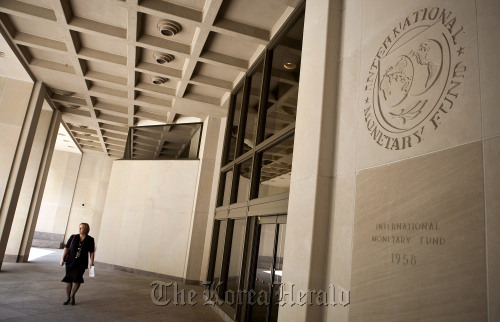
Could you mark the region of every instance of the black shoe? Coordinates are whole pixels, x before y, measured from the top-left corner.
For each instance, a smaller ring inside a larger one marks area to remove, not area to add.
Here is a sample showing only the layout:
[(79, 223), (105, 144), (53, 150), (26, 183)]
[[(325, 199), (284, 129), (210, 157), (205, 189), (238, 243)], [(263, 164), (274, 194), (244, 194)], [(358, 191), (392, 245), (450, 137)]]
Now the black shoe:
[(71, 305), (75, 305), (75, 298), (74, 295), (71, 299)]
[(63, 302), (63, 305), (68, 305), (70, 303), (71, 299), (71, 298), (68, 297), (67, 301)]

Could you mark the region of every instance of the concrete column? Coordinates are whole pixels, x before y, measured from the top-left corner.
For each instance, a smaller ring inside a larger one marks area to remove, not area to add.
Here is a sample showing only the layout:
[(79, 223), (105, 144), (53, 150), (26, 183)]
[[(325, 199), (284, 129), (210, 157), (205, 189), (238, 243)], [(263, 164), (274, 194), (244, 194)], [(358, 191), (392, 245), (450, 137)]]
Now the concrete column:
[(53, 113), (52, 109), (42, 108), (31, 150), (18, 200), (14, 217), (4, 258), (4, 261), (23, 261), (19, 256), (19, 252), (25, 230), (28, 217), (33, 198), (36, 191), (36, 184), (38, 175), (43, 157), (43, 154), (49, 131), (51, 120)]
[(32, 243), (41, 204), (49, 170), (56, 141), (61, 120), (61, 112), (57, 110), (53, 112), (49, 129), (38, 173), (35, 184), (24, 232), (18, 255), (18, 262), (27, 262)]
[(204, 277), (201, 276), (203, 257), (205, 246), (205, 238), (209, 215), (214, 213), (214, 205), (210, 207), (211, 201), (216, 199), (214, 195), (217, 191), (217, 187), (214, 183), (215, 174), (220, 167), (220, 161), (216, 161), (218, 154), (218, 147), (221, 142), (220, 138), (221, 130), (221, 119), (217, 117), (208, 116), (204, 123), (203, 128), (202, 140), (200, 150), (200, 161), (196, 194), (196, 197), (193, 208), (185, 270), (184, 278), (186, 282), (199, 283)]
[(332, 189), (335, 124), (337, 101), (338, 60), (340, 47), (341, 1), (317, 0), (306, 2), (300, 79), (291, 181), (286, 231), (282, 282), (286, 284), (285, 291), (292, 291), (290, 285), (293, 284), (293, 299), (288, 296), (284, 298), (286, 304), (279, 309), (278, 321), (322, 321), (324, 312), (322, 307), (317, 305), (291, 305), (292, 301), (298, 304), (297, 291), (302, 290), (326, 290), (327, 284), (326, 277)]
[(3, 261), (15, 212), (30, 153), (42, 107), (45, 95), (45, 90), (42, 83), (36, 83), (33, 89), (21, 130), (16, 150), (7, 182), (4, 195), (0, 209), (0, 269)]

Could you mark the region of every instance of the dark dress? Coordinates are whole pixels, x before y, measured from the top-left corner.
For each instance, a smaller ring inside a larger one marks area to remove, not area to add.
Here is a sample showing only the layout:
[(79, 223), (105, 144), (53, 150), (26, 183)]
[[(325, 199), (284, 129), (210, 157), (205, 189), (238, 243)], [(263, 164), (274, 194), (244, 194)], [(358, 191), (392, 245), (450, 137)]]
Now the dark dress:
[(88, 266), (88, 261), (89, 253), (93, 253), (95, 249), (94, 238), (88, 235), (84, 239), (81, 243), (78, 234), (71, 236), (68, 240), (65, 247), (69, 249), (68, 258), (66, 262), (66, 275), (61, 282), (72, 283), (84, 283), (83, 279), (83, 275)]

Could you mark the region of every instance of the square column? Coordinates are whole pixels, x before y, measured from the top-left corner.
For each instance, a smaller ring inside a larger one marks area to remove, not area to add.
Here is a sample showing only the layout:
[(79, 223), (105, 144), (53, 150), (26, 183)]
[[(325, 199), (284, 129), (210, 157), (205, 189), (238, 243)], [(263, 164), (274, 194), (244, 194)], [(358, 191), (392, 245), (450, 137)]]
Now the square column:
[[(22, 125), (17, 145), (10, 170), (0, 210), (0, 268), (3, 261), (18, 200), (33, 142), (45, 95), (45, 90), (42, 83), (36, 83), (33, 89)], [(12, 97), (12, 101), (6, 101), (2, 100), (2, 108), (20, 108), (16, 103), (16, 97)], [(8, 95), (11, 89), (15, 94), (20, 95), (27, 93), (18, 93), (16, 88), (4, 88), (4, 94)]]
[(27, 216), (24, 232), (18, 254), (18, 261), (27, 262), (31, 247), (42, 200), (51, 162), (55, 144), (57, 139), (59, 126), (61, 121), (61, 112), (56, 110), (52, 114), (44, 148), (39, 167), (29, 209)]
[[(220, 169), (220, 150), (222, 146), (223, 130), (221, 132), (221, 123), (223, 123), (220, 118), (208, 116), (204, 123), (202, 139), (200, 150), (200, 160), (197, 183), (196, 196), (193, 207), (192, 217), (190, 231), (190, 237), (187, 254), (184, 278), (186, 283), (192, 282), (197, 284), (203, 279), (202, 274), (203, 262), (204, 250), (210, 246), (210, 240), (205, 238), (207, 231), (211, 231), (211, 225), (207, 224), (212, 221), (215, 208), (215, 196), (217, 189), (218, 175), (216, 175), (216, 169)], [(210, 216), (212, 220), (208, 220)]]
[[(279, 321), (321, 321), (323, 316), (323, 308), (317, 305), (297, 305), (296, 292), (325, 289), (327, 264), (331, 193), (333, 177), (333, 163), (335, 135), (335, 120), (337, 100), (338, 61), (340, 46), (341, 9), (339, 1), (318, 0), (306, 3), (302, 50), (301, 75), (298, 99), (297, 115), (286, 233), (282, 281), (285, 285), (285, 291), (293, 292), (292, 297), (286, 296), (278, 315)], [(292, 283), (294, 288), (290, 289)]]

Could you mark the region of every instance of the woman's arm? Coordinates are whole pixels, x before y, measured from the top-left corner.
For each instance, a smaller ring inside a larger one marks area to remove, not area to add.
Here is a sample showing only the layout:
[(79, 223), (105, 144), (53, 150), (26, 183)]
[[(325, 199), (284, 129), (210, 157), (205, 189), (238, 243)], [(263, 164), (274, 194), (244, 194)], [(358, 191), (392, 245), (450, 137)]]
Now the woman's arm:
[(94, 260), (95, 252), (91, 252), (90, 255), (90, 267), (94, 266)]
[(69, 251), (69, 249), (65, 247), (63, 251), (62, 256), (60, 263), (61, 266), (63, 266), (65, 261), (64, 260), (64, 259), (68, 253)]

